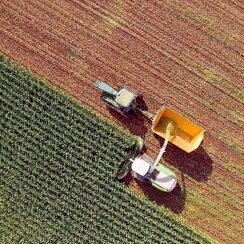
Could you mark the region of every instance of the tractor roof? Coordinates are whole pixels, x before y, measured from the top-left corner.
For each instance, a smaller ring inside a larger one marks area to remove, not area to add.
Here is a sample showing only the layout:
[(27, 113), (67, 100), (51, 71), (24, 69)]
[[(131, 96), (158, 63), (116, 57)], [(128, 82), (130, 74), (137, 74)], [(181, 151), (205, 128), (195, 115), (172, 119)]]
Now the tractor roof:
[(133, 92), (126, 90), (128, 89), (122, 88), (118, 93), (118, 94), (115, 99), (116, 102), (123, 107), (125, 107), (125, 108), (130, 106), (134, 100), (135, 100), (136, 96)]

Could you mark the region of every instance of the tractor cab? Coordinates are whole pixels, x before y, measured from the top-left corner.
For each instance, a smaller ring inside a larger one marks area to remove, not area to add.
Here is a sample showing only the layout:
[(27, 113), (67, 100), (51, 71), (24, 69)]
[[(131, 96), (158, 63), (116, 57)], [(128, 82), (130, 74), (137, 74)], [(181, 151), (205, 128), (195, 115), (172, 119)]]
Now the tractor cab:
[(115, 102), (119, 105), (125, 108), (131, 107), (133, 104), (136, 98), (136, 95), (132, 92), (128, 90), (125, 88), (121, 88), (118, 93), (116, 97), (115, 98)]
[(118, 92), (113, 88), (105, 83), (101, 81), (96, 81), (96, 87), (101, 90), (103, 91), (102, 95), (101, 97), (103, 101), (105, 101), (108, 106), (114, 109), (123, 114), (127, 113), (131, 110), (135, 110), (137, 106), (136, 102), (137, 94), (131, 90), (123, 86), (119, 88)]

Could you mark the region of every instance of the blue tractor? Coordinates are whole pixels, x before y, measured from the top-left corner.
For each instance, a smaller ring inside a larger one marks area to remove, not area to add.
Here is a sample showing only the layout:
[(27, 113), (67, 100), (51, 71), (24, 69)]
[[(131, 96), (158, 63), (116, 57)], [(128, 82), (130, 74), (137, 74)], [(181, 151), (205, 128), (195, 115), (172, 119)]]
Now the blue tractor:
[(136, 100), (138, 96), (138, 94), (134, 91), (123, 86), (120, 87), (118, 91), (117, 91), (113, 88), (107, 84), (103, 82), (98, 80), (97, 82), (96, 80), (96, 87), (101, 90), (103, 91), (102, 95), (101, 97), (103, 101), (105, 101), (108, 106), (126, 116), (127, 113), (131, 111), (135, 111), (137, 109), (137, 105)]

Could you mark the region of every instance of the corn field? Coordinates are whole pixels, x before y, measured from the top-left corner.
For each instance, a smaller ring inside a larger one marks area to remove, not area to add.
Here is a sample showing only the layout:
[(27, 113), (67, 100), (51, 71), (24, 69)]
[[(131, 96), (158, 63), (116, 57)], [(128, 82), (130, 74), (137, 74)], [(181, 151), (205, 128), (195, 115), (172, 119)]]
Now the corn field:
[(101, 243), (209, 243), (208, 239), (177, 220), (166, 211), (159, 210), (155, 204), (137, 195), (122, 183), (116, 180), (116, 174), (123, 159), (126, 158), (135, 145), (137, 138), (128, 134), (99, 116), (83, 105), (78, 103), (71, 98), (49, 86), (46, 82), (34, 76), (31, 72), (20, 67), (1, 55), (0, 60), (0, 221), (0, 243)]

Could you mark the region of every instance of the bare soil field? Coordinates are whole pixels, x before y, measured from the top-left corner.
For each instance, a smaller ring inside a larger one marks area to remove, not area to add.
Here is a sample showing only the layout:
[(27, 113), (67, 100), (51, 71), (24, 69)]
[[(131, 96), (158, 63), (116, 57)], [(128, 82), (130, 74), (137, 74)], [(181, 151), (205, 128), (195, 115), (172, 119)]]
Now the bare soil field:
[(153, 0), (149, 1), (143, 0), (138, 1), (120, 0), (109, 1), (101, 0), (68, 0), (51, 1), (43, 0), (36, 1), (30, 0), (2, 0), (0, 7), (0, 51), (51, 82), (110, 119), (137, 135), (144, 136), (147, 153), (152, 156), (156, 155), (163, 141), (152, 134), (148, 121), (139, 115), (132, 118), (124, 118), (107, 108), (100, 98), (100, 92), (93, 87), (95, 80), (100, 79), (117, 88), (121, 83), (142, 93), (144, 106), (151, 112), (156, 112), (162, 105), (170, 107), (206, 129), (204, 142), (200, 148), (191, 154), (187, 154), (173, 146), (169, 146), (164, 158), (164, 163), (178, 174), (179, 184), (172, 193), (161, 193), (137, 182), (128, 177), (125, 183), (161, 206), (166, 206), (187, 223), (204, 232), (222, 243), (241, 243), (244, 231), (243, 226), (244, 175), (243, 170), (244, 146), (243, 142), (244, 134), (244, 84), (243, 79), (244, 5), (242, 1), (210, 0), (205, 1)]

